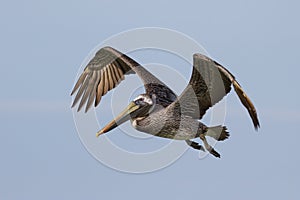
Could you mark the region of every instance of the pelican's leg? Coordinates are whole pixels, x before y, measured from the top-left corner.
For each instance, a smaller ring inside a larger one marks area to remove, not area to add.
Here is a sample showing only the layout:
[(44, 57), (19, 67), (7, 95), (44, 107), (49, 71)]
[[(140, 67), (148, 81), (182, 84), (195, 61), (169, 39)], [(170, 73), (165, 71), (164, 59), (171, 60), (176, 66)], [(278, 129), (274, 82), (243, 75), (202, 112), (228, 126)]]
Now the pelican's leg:
[(207, 150), (213, 155), (216, 157), (220, 157), (220, 154), (215, 150), (214, 149), (214, 148), (209, 145), (206, 139), (204, 134), (202, 132), (200, 135), (200, 139), (202, 140), (204, 145), (206, 149)]
[(189, 140), (185, 140), (188, 145), (195, 149), (205, 151), (205, 148), (204, 150), (203, 146), (196, 142)]

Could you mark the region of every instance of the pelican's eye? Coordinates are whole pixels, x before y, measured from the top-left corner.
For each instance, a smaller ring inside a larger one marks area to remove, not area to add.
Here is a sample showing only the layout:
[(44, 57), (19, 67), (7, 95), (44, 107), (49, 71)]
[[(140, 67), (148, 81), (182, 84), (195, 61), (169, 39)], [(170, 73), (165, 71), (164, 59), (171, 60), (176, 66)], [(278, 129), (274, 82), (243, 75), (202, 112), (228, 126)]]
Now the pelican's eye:
[(140, 98), (136, 100), (135, 99), (135, 104), (140, 105), (140, 104), (144, 104), (145, 102), (144, 103), (144, 98)]

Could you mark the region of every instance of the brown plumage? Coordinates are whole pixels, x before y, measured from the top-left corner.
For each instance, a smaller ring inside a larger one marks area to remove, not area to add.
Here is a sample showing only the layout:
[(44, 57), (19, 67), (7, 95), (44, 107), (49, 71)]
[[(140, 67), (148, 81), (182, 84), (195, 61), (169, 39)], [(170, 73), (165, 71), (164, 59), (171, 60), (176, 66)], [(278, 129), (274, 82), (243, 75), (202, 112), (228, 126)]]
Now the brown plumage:
[[(255, 108), (249, 97), (248, 97), (234, 77), (229, 71), (218, 63), (205, 56), (201, 54), (194, 54), (193, 59), (193, 64), (194, 63), (192, 75), (188, 85), (181, 95), (177, 98), (180, 105), (181, 112), (192, 117), (201, 119), (207, 110), (218, 102), (227, 94), (231, 91), (231, 85), (233, 85), (236, 92), (240, 100), (245, 107), (248, 111), (253, 122), (255, 128), (256, 130), (260, 126)], [(192, 96), (197, 96), (197, 100), (193, 102), (193, 98), (189, 98)], [(173, 106), (179, 106), (178, 103)], [(193, 104), (192, 106), (189, 104)]]
[[(201, 54), (194, 54), (193, 59), (193, 70), (191, 78), (187, 86), (180, 96), (177, 96), (171, 89), (131, 58), (111, 47), (104, 47), (98, 51), (85, 68), (75, 85), (71, 93), (72, 96), (77, 91), (72, 106), (73, 108), (79, 101), (78, 112), (86, 104), (85, 111), (86, 113), (93, 103), (96, 107), (100, 102), (101, 98), (109, 91), (116, 87), (128, 74), (137, 74), (143, 81), (146, 93), (139, 96), (114, 120), (97, 133), (97, 136), (109, 131), (128, 120), (132, 120), (132, 125), (138, 130), (161, 137), (181, 140), (185, 140), (189, 146), (201, 150), (207, 150), (216, 157), (221, 157), (206, 141), (206, 136), (210, 136), (219, 141), (227, 139), (229, 134), (225, 126), (208, 127), (199, 121), (203, 117), (207, 110), (218, 102), (231, 91), (232, 84), (240, 100), (247, 110), (253, 122), (256, 130), (260, 125), (258, 119), (256, 110), (253, 104), (233, 75), (225, 68), (208, 57)], [(205, 148), (189, 139), (200, 138), (203, 142)]]

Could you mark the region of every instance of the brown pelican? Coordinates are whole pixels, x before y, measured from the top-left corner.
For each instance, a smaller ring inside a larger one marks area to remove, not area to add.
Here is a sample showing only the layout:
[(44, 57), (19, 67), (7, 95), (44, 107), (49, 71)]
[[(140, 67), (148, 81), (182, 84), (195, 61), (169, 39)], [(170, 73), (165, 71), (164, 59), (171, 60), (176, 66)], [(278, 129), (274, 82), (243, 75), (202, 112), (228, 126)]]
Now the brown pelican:
[[(219, 126), (209, 127), (199, 121), (209, 108), (221, 100), (231, 89), (232, 84), (240, 100), (247, 110), (253, 122), (255, 129), (260, 126), (254, 105), (231, 73), (220, 64), (204, 55), (197, 53), (193, 55), (193, 70), (190, 81), (185, 89), (179, 97), (170, 88), (135, 61), (126, 55), (111, 47), (104, 47), (99, 50), (86, 66), (75, 85), (71, 93), (71, 96), (78, 90), (73, 102), (72, 108), (80, 101), (77, 112), (86, 104), (85, 111), (86, 113), (93, 103), (95, 107), (100, 103), (101, 97), (114, 88), (124, 79), (124, 75), (133, 74), (137, 74), (143, 82), (146, 93), (140, 95), (130, 102), (127, 108), (101, 130), (97, 132), (96, 136), (103, 134), (115, 128), (126, 121), (131, 120), (133, 127), (140, 131), (157, 136), (167, 138), (181, 140), (185, 140), (188, 145), (196, 149), (204, 151), (206, 150), (218, 158), (221, 155), (211, 147), (206, 140), (206, 136), (210, 136), (218, 141), (222, 141), (230, 136), (225, 126)], [(205, 147), (191, 140), (195, 138), (200, 138)]]

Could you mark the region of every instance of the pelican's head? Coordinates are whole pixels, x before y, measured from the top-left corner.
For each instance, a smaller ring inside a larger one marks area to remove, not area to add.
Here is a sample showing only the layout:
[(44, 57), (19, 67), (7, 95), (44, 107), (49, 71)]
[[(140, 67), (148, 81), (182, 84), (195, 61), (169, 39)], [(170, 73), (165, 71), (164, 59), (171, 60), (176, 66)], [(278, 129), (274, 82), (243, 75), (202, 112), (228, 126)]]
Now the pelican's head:
[(151, 95), (146, 94), (142, 94), (137, 97), (131, 102), (129, 104), (119, 115), (96, 134), (97, 137), (102, 134), (107, 132), (115, 128), (125, 122), (131, 119), (133, 119), (139, 117), (144, 117), (148, 116), (153, 109), (152, 109), (155, 105), (155, 95), (149, 96)]

